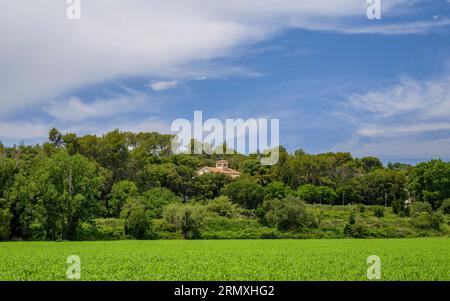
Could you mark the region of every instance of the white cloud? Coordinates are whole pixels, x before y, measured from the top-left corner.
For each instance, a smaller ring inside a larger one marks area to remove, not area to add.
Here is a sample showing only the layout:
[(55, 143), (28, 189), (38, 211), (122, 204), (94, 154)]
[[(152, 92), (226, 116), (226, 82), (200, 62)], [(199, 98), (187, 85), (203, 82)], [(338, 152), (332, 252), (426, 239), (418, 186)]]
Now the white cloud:
[(13, 141), (14, 144), (22, 140), (40, 138), (48, 137), (48, 133), (51, 125), (44, 123), (36, 121), (2, 121), (0, 124), (0, 141)]
[(377, 155), (383, 157), (426, 158), (437, 157), (450, 159), (450, 89), (450, 76), (446, 75), (441, 77), (427, 80), (420, 80), (409, 78), (402, 78), (398, 84), (385, 88), (374, 89), (365, 93), (350, 95), (346, 104), (348, 115), (341, 116), (352, 123), (354, 127), (353, 137), (349, 140), (334, 146), (332, 150), (343, 150), (352, 152), (358, 155)]
[(52, 102), (50, 106), (43, 108), (45, 112), (60, 122), (77, 122), (89, 119), (99, 119), (127, 113), (135, 111), (140, 107), (144, 107), (146, 103), (146, 98), (142, 94), (137, 94), (132, 96), (124, 95), (120, 95), (115, 98), (107, 99), (99, 99), (91, 103), (88, 103), (76, 97), (72, 97), (66, 101), (58, 101)]
[[(110, 0), (91, 0), (82, 2), (82, 18), (79, 22), (66, 20), (67, 1), (41, 0), (28, 1), (22, 0), (9, 1), (0, 0), (0, 99), (2, 103), (0, 113), (7, 114), (24, 107), (36, 104), (40, 101), (59, 98), (78, 88), (122, 77), (146, 75), (150, 77), (179, 78), (190, 76), (193, 64), (208, 61), (231, 54), (240, 47), (263, 40), (285, 28), (293, 25), (313, 29), (317, 25), (312, 20), (327, 20), (320, 30), (336, 30), (335, 22), (346, 18), (365, 16), (366, 2), (359, 0), (283, 0), (236, 0), (218, 1), (188, 0), (184, 1), (172, 0), (163, 1), (133, 0), (128, 1)], [(384, 7), (388, 10), (393, 10), (406, 1), (384, 0)], [(196, 78), (210, 74), (195, 74)], [(297, 20), (304, 20), (301, 25)]]
[(161, 81), (150, 83), (149, 86), (155, 91), (160, 91), (172, 89), (176, 88), (178, 85), (178, 81), (173, 80), (171, 81)]

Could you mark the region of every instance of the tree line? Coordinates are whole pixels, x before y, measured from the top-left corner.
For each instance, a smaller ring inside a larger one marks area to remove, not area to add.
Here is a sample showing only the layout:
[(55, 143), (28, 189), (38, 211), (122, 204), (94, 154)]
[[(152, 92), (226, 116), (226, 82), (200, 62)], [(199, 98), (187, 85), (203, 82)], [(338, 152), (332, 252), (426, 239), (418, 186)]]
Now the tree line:
[[(287, 231), (300, 227), (313, 227), (315, 222), (305, 211), (304, 204), (346, 205), (357, 204), (391, 207), (397, 215), (406, 216), (410, 214), (407, 200), (424, 204), (430, 208), (430, 214), (440, 209), (448, 213), (450, 193), (450, 163), (439, 160), (433, 160), (413, 166), (399, 163), (390, 163), (385, 167), (377, 157), (354, 158), (350, 153), (328, 153), (313, 155), (300, 150), (290, 153), (280, 146), (280, 160), (275, 166), (261, 166), (258, 154), (207, 155), (172, 154), (171, 149), (171, 135), (155, 133), (134, 133), (115, 130), (100, 136), (92, 135), (78, 136), (72, 133), (63, 134), (55, 128), (49, 131), (49, 141), (36, 145), (16, 145), (9, 147), (0, 144), (0, 240), (19, 239), (42, 240), (75, 239), (81, 223), (90, 223), (97, 218), (119, 218), (124, 220), (125, 231), (132, 237), (145, 237), (150, 224), (158, 220), (163, 220), (179, 230), (185, 238), (195, 237), (197, 218), (207, 211), (223, 216), (243, 215), (252, 216), (261, 223)], [(243, 175), (235, 180), (223, 174), (206, 174), (198, 177), (197, 172), (202, 166), (214, 166), (217, 159), (227, 159), (232, 168), (239, 170)]]

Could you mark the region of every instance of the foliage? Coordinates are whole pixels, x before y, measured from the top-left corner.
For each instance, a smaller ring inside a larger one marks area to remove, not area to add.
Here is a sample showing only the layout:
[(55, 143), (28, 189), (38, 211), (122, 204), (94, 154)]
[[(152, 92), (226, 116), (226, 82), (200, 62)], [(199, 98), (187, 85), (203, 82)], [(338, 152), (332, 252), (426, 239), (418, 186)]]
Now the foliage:
[(207, 204), (206, 209), (207, 210), (216, 214), (219, 216), (231, 218), (239, 216), (241, 211), (241, 208), (237, 205), (231, 202), (228, 197), (224, 196), (220, 196), (211, 201)]
[(165, 209), (163, 215), (164, 219), (169, 223), (175, 226), (181, 233), (183, 239), (191, 239), (199, 237), (199, 228), (202, 223), (205, 213), (204, 207), (198, 205), (184, 204), (169, 204)]
[(374, 215), (379, 218), (380, 218), (384, 217), (385, 213), (385, 208), (382, 206), (376, 206), (372, 209), (374, 210)]
[(160, 217), (161, 219), (164, 208), (168, 205), (174, 203), (181, 203), (183, 198), (176, 196), (173, 192), (166, 188), (153, 188), (144, 193), (142, 200), (148, 213), (149, 218), (155, 219)]
[(440, 209), (444, 214), (450, 214), (450, 199), (447, 199), (443, 201), (441, 206)]
[(237, 204), (246, 208), (253, 209), (257, 208), (263, 201), (265, 192), (262, 186), (249, 179), (244, 178), (234, 181), (227, 185), (221, 190), (221, 194), (227, 196), (233, 202)]
[(10, 228), (10, 222), (12, 218), (12, 214), (10, 213), (9, 209), (2, 209), (0, 206), (0, 241), (8, 240), (10, 236), (11, 233)]
[(420, 163), (414, 168), (409, 176), (408, 183), (409, 190), (414, 198), (419, 201), (430, 203), (434, 210), (438, 209), (442, 204), (443, 200), (450, 197), (450, 163), (446, 163), (440, 160), (433, 160), (426, 163)]
[(313, 226), (313, 219), (307, 210), (303, 201), (292, 196), (281, 199), (276, 199), (265, 201), (263, 206), (265, 215), (263, 220), (266, 225), (273, 226), (283, 231), (292, 230), (298, 230), (304, 228)]
[(111, 191), (108, 205), (109, 211), (110, 216), (117, 217), (119, 216), (123, 206), (129, 198), (136, 198), (139, 194), (136, 186), (134, 182), (126, 180), (124, 180), (114, 184)]
[(15, 205), (12, 206), (13, 220), (20, 222), (13, 225), (13, 235), (19, 235), (26, 238), (65, 239), (74, 239), (79, 222), (92, 219), (99, 207), (98, 199), (103, 181), (103, 177), (99, 173), (96, 165), (80, 155), (70, 156), (63, 150), (56, 153), (51, 157), (36, 163), (35, 167), (28, 173), (22, 171), (16, 176), (13, 184), (6, 197)]
[(410, 214), (411, 216), (415, 216), (425, 212), (428, 213), (432, 213), (432, 207), (430, 203), (426, 202), (419, 202), (417, 201), (413, 203), (410, 208)]
[(129, 199), (124, 205), (121, 213), (121, 217), (125, 220), (124, 231), (125, 229), (125, 234), (129, 235), (134, 238), (138, 239), (142, 239), (146, 237), (146, 235), (149, 230), (149, 222), (147, 214), (145, 208), (144, 204), (138, 199)]

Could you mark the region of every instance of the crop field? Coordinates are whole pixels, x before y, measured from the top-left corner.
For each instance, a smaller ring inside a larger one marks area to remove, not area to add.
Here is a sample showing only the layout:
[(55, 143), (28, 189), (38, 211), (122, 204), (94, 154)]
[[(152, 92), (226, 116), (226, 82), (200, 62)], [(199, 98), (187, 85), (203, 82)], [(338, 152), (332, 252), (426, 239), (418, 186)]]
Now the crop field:
[(419, 238), (415, 239), (332, 240), (238, 240), (206, 241), (126, 241), (104, 242), (16, 242), (0, 243), (0, 280), (67, 280), (66, 273), (69, 266), (66, 259), (72, 255), (80, 256), (81, 264), (81, 280), (256, 280), (367, 280), (367, 269), (372, 265), (366, 261), (369, 256), (376, 255), (381, 259), (381, 280), (450, 280), (450, 238)]

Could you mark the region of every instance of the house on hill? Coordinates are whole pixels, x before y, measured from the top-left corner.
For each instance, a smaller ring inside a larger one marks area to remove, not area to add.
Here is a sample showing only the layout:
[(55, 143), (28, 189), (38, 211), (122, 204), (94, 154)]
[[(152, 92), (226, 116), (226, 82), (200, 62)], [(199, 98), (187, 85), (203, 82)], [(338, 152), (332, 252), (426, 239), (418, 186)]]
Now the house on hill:
[(228, 167), (228, 161), (224, 160), (220, 160), (216, 162), (216, 167), (208, 167), (206, 166), (201, 168), (197, 173), (200, 176), (207, 173), (212, 173), (223, 174), (233, 177), (231, 178), (236, 178), (240, 176), (241, 174), (240, 172), (235, 170)]

